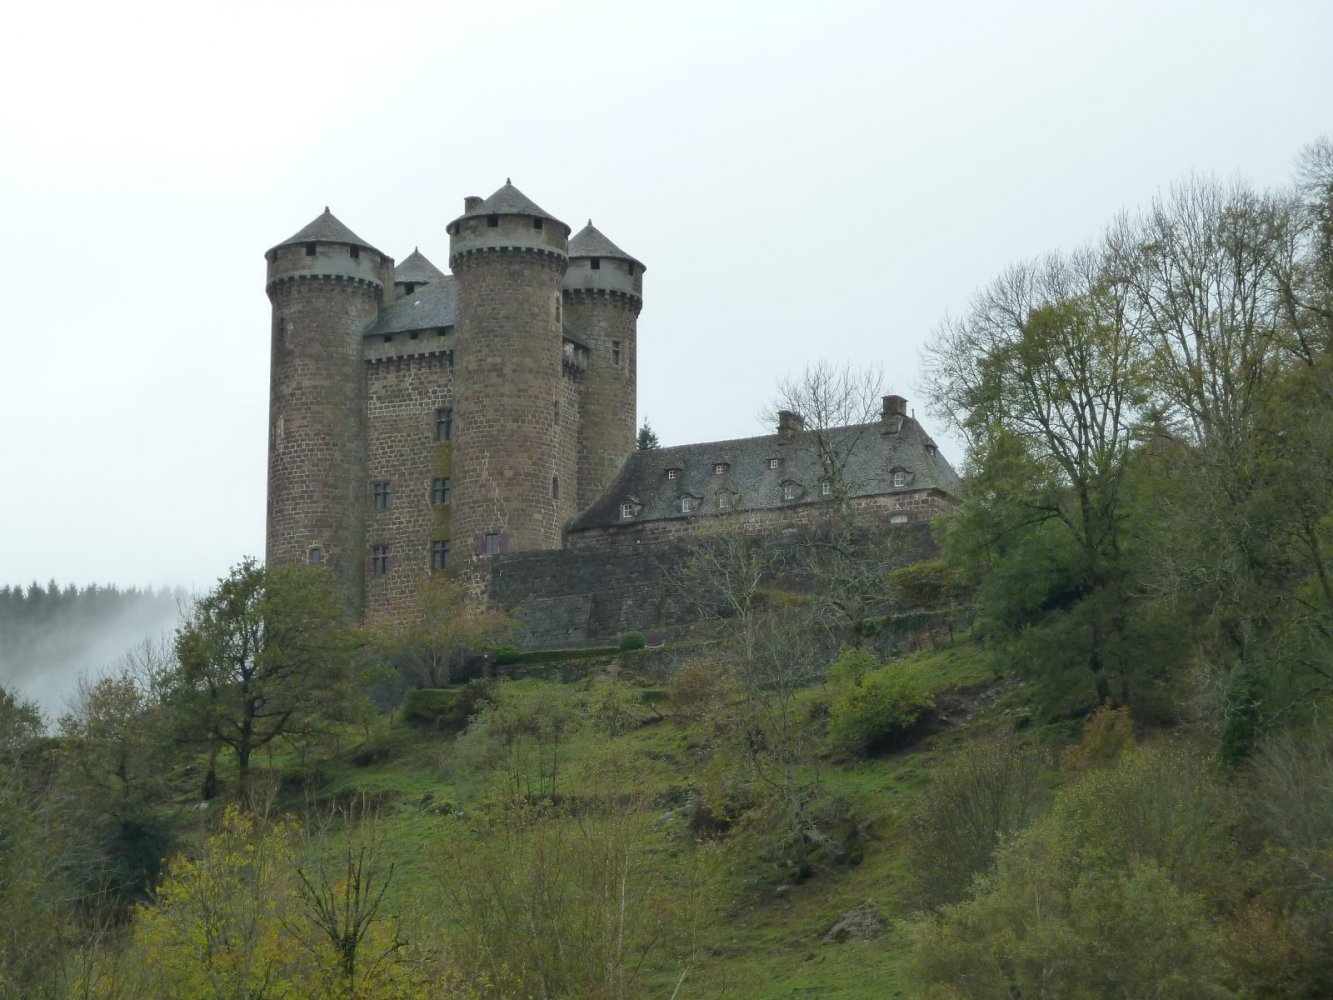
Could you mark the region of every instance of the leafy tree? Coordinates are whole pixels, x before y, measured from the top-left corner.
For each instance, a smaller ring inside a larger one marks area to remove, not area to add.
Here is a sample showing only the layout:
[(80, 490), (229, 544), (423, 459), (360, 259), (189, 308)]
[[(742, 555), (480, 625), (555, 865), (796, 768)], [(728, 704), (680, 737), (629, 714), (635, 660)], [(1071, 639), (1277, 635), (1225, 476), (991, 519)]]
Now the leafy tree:
[[(943, 324), (928, 349), (930, 386), (936, 408), (968, 435), (973, 444), (973, 470), (960, 527), (969, 530), (974, 563), (986, 557), (1012, 560), (1036, 544), (1064, 549), (1056, 563), (1064, 569), (1057, 589), (1038, 596), (1040, 610), (1078, 610), (1076, 626), (1066, 634), (1091, 674), (1098, 702), (1112, 699), (1111, 648), (1124, 627), (1127, 573), (1120, 559), (1126, 507), (1123, 486), (1130, 463), (1133, 426), (1148, 392), (1138, 334), (1124, 323), (1123, 292), (1106, 279), (1103, 260), (1089, 252), (1067, 259), (1052, 257), (1040, 265), (1014, 266), (975, 299), (968, 318)], [(1006, 620), (992, 611), (992, 622)]]
[(247, 558), (194, 607), (177, 634), (177, 651), (182, 670), (184, 720), (191, 735), (229, 749), (235, 756), (243, 792), (254, 752), (279, 738), (300, 739), (319, 733), (352, 703), (350, 666), (354, 643), (344, 619), (331, 572), (321, 569), (291, 566), (266, 568)]
[(636, 444), (637, 450), (642, 451), (652, 450), (660, 448), (660, 442), (658, 436), (652, 429), (647, 420), (644, 423), (640, 428), (637, 435), (637, 440)]

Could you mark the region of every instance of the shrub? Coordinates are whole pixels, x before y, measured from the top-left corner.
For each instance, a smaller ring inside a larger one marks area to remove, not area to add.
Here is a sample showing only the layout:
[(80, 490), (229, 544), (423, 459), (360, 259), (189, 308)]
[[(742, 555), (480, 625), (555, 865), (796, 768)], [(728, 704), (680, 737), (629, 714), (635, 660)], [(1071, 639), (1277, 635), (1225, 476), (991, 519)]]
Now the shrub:
[(424, 688), (409, 691), (404, 704), (404, 716), (411, 722), (428, 725), (442, 725), (449, 721), (455, 721), (458, 713), (459, 690), (455, 688)]
[(867, 673), (873, 670), (879, 665), (873, 653), (863, 647), (850, 647), (844, 646), (839, 648), (839, 654), (830, 666), (828, 673), (829, 680), (838, 685), (860, 685)]
[(686, 722), (699, 720), (708, 714), (735, 689), (721, 665), (713, 662), (692, 662), (679, 670), (668, 679), (667, 684), (669, 710), (673, 717)]
[(619, 639), (618, 647), (620, 651), (627, 651), (643, 649), (646, 645), (646, 640), (644, 636), (641, 632), (633, 631), (629, 631), (622, 634)]
[(931, 774), (929, 792), (910, 821), (908, 843), (918, 901), (927, 906), (959, 899), (975, 875), (989, 869), (999, 842), (1025, 828), (1037, 815), (1047, 797), (1040, 776), (1042, 761), (1036, 751), (1022, 746), (1011, 736), (968, 742), (938, 764)]
[(642, 701), (637, 692), (629, 685), (613, 679), (606, 679), (598, 682), (592, 690), (588, 707), (588, 721), (595, 730), (608, 736), (617, 736), (639, 727), (643, 722)]
[(911, 680), (891, 669), (885, 668), (865, 675), (861, 683), (844, 687), (835, 697), (830, 709), (828, 733), (831, 742), (845, 752), (869, 755), (886, 748), (910, 729), (933, 703)]
[(519, 647), (511, 643), (505, 643), (496, 647), (495, 652), (495, 663), (502, 665), (507, 665), (517, 663), (523, 652), (519, 648)]
[(1124, 752), (1134, 746), (1133, 726), (1129, 709), (1125, 707), (1115, 709), (1103, 704), (1086, 722), (1079, 742), (1067, 750), (1064, 756), (1064, 766), (1071, 771), (1082, 771), (1114, 764)]

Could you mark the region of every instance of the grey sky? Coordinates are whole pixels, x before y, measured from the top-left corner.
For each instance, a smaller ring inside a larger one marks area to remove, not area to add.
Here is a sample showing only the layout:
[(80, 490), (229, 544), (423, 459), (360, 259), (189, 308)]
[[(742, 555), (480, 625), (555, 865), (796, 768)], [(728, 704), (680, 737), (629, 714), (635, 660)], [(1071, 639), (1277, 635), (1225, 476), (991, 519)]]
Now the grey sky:
[(205, 586), (245, 553), (263, 553), (268, 314), (262, 253), (329, 206), (359, 235), (400, 260), (416, 247), (447, 268), (446, 225), (468, 194), (488, 195), (507, 178), (576, 230), (587, 218), (648, 266), (640, 331), (640, 410), (668, 444), (757, 433), (756, 416), (778, 377), (817, 357), (882, 364), (915, 406), (919, 346), (934, 324), (1011, 260), (1091, 240), (1119, 209), (1144, 205), (1158, 189), (1194, 170), (1283, 184), (1299, 147), (1333, 128), (1333, 6), (1325, 2), (1072, 3), (523, 3), (125, 3), (22, 5), (7, 12), (0, 72), (0, 276), (4, 292), (7, 383), (1, 397), (0, 584), (50, 579)]

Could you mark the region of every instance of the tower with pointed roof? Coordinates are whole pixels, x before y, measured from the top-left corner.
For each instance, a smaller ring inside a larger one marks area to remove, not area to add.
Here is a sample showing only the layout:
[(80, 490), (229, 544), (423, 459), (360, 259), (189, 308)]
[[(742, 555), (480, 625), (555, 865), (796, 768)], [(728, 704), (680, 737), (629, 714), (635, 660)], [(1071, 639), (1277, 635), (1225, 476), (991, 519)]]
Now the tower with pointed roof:
[(466, 197), (463, 214), (449, 224), (450, 264), (458, 291), (452, 479), (456, 496), (452, 525), (453, 539), (476, 556), (515, 550), (560, 548), (563, 524), (577, 512), (577, 389), (565, 378), (562, 282), (567, 268), (569, 227), (507, 183), (488, 198)]
[(581, 336), (588, 348), (588, 365), (582, 392), (578, 444), (578, 510), (590, 505), (611, 485), (627, 457), (635, 449), (636, 429), (637, 321), (642, 305), (643, 264), (616, 246), (589, 221), (569, 242), (569, 265), (562, 284), (566, 323)]
[(340, 222), (328, 209), (297, 233), (267, 251), (267, 293), (272, 305), (267, 526), (266, 556), (269, 563), (319, 563), (332, 568), (349, 614), (359, 615), (363, 602), (365, 514), (360, 485), (366, 477), (365, 392), (361, 336), (377, 317), (392, 274), (392, 261)]

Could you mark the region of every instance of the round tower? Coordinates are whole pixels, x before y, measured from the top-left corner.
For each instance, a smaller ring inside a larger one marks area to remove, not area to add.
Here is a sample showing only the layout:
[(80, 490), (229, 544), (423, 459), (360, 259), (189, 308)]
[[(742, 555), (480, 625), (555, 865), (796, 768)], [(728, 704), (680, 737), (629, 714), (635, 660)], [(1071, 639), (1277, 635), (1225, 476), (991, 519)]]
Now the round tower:
[(453, 536), (460, 550), (478, 556), (511, 550), (559, 548), (576, 471), (572, 434), (567, 433), (573, 414), (560, 414), (563, 356), (561, 285), (567, 264), (569, 228), (507, 183), (489, 198), (467, 197), (464, 214), (449, 224), (451, 266), (457, 289), (452, 465), (455, 490)]
[(364, 602), (366, 451), (362, 334), (377, 318), (387, 281), (392, 288), (392, 260), (354, 234), (326, 209), (316, 220), (267, 252), (267, 292), (272, 305), (272, 330), (266, 556), (268, 564), (308, 564), (329, 566), (334, 572), (349, 616), (359, 617)]
[(607, 490), (636, 445), (636, 327), (642, 303), (643, 264), (623, 251), (589, 223), (569, 241), (569, 264), (563, 283), (566, 324), (589, 348), (587, 370), (582, 383), (578, 456), (578, 508), (583, 510)]

